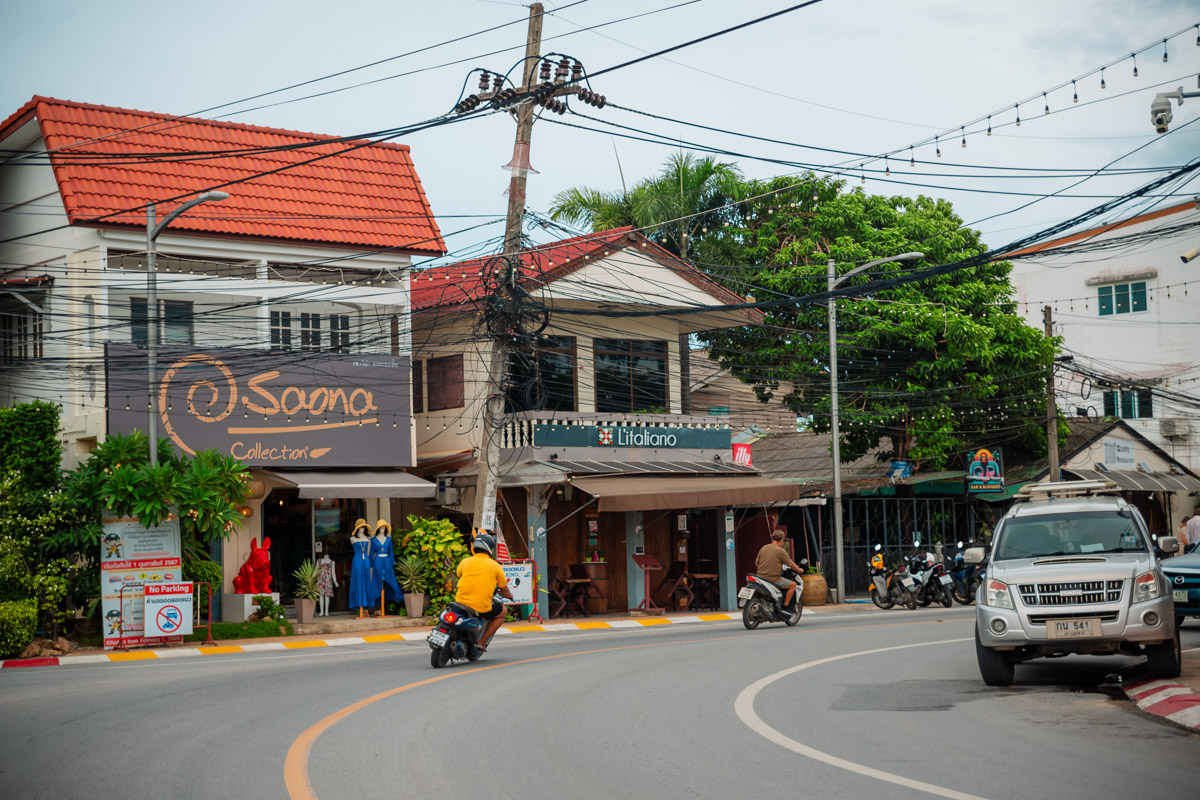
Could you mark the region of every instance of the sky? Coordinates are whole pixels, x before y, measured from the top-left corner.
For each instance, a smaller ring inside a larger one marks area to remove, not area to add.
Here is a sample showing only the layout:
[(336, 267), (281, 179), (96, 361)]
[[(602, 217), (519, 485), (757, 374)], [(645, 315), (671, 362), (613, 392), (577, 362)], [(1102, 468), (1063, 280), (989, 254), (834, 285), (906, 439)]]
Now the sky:
[[(534, 125), (527, 208), (546, 214), (556, 193), (575, 185), (611, 191), (658, 172), (671, 152), (692, 143), (739, 154), (719, 156), (752, 178), (797, 173), (800, 169), (768, 160), (797, 161), (841, 171), (848, 185), (874, 193), (943, 196), (994, 248), (1073, 216), (1162, 173), (1095, 177), (1069, 189), (1081, 177), (1118, 159), (1116, 166), (1144, 168), (1181, 165), (1200, 154), (1200, 98), (1175, 107), (1171, 134), (1155, 135), (1148, 110), (1155, 92), (1198, 89), (1200, 5), (1192, 0), (1008, 0), (998, 3), (927, 0), (824, 0), (812, 6), (599, 76), (591, 87), (619, 106), (676, 120), (655, 119), (610, 106), (600, 111), (576, 102), (573, 108), (595, 119), (549, 115)], [(43, 1), (8, 5), (0, 38), (0, 117), (7, 116), (36, 94), (76, 101), (347, 136), (406, 125), (443, 115), (477, 79), (467, 73), (476, 66), (507, 73), (522, 56), (529, 6), (497, 0), (290, 2), (208, 0), (204, 3)], [(546, 3), (542, 52), (568, 53), (592, 73), (797, 4), (783, 0), (555, 0)], [(406, 136), (420, 177), (453, 255), (498, 251), (515, 123), (504, 113)], [(1192, 197), (1196, 183), (1170, 187), (1181, 199), (1148, 198), (1117, 213), (1118, 217)], [(661, 138), (656, 144), (617, 138), (600, 120), (649, 131)], [(930, 143), (914, 148), (917, 168), (908, 166), (908, 146), (945, 132), (939, 159)], [(686, 122), (782, 141), (770, 143), (690, 127)], [(895, 153), (885, 177), (880, 163), (845, 154)], [(1070, 80), (1123, 58), (1104, 72), (1078, 80), (1074, 104)], [(279, 93), (282, 88), (352, 69), (345, 74)], [(560, 232), (534, 229), (532, 238), (547, 242)], [(993, 113), (990, 138), (978, 121)], [(1137, 58), (1137, 78), (1129, 54), (1154, 44)], [(1068, 196), (1038, 200), (1051, 191)]]

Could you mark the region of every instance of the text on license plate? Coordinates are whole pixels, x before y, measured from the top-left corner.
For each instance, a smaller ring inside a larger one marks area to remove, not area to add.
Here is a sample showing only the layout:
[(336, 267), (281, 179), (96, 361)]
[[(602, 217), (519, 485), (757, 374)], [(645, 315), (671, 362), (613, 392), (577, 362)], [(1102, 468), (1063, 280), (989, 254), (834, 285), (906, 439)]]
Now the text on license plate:
[(1187, 603), (1189, 600), (1188, 590), (1173, 590), (1173, 601), (1178, 602)]
[(738, 598), (743, 600), (753, 597), (755, 591), (751, 586), (746, 586), (741, 589), (738, 594)]
[(1100, 636), (1102, 632), (1099, 618), (1083, 618), (1085, 619), (1048, 620), (1046, 624), (1048, 638), (1060, 639), (1081, 638)]
[(948, 586), (952, 584), (952, 578), (949, 576), (943, 575), (938, 577), (942, 584)]
[(429, 636), (429, 641), (432, 645), (440, 647), (446, 643), (449, 637), (447, 633), (443, 631), (434, 629)]
[(915, 586), (914, 580), (910, 577), (902, 578), (902, 584), (906, 587), (911, 588)]

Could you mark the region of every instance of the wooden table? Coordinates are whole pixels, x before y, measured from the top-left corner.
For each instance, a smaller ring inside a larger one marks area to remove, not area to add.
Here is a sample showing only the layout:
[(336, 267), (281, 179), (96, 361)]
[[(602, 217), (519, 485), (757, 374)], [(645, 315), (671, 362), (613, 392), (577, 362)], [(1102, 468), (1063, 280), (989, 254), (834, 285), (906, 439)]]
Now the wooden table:
[(591, 580), (591, 584), (588, 589), (589, 595), (587, 606), (590, 613), (596, 613), (600, 614), (607, 613), (609, 602), (609, 580), (607, 574), (607, 562), (588, 561), (581, 564), (583, 574)]
[(691, 578), (695, 581), (696, 593), (695, 606), (717, 610), (719, 606), (719, 574), (707, 573), (692, 573)]

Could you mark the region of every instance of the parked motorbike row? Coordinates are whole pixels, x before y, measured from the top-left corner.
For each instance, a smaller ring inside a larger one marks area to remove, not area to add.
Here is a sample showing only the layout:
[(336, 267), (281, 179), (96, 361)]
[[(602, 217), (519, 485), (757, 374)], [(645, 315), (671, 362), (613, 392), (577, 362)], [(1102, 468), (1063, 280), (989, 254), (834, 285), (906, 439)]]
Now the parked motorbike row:
[[(963, 542), (958, 543), (958, 551), (952, 559), (941, 561), (931, 552), (921, 552), (902, 557), (903, 563), (891, 566), (885, 566), (881, 545), (875, 545), (875, 553), (868, 564), (870, 581), (870, 596), (873, 603), (884, 610), (901, 605), (913, 611), (917, 606), (926, 607), (935, 602), (949, 608), (955, 601), (963, 605), (972, 603), (987, 566), (987, 561), (977, 565), (967, 565), (962, 556)], [(919, 548), (920, 540), (916, 539), (913, 546)]]

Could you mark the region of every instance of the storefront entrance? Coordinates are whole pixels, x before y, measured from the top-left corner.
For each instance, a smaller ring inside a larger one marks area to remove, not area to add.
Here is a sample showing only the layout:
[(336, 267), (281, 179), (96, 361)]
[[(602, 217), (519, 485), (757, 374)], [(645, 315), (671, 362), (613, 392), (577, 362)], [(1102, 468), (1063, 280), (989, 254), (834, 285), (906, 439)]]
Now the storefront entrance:
[(330, 603), (330, 611), (348, 611), (349, 572), (353, 549), (350, 543), (351, 525), (365, 512), (364, 501), (357, 499), (304, 499), (299, 497), (299, 490), (292, 488), (275, 488), (265, 499), (263, 505), (263, 536), (271, 541), (272, 587), (280, 593), (282, 605), (294, 604), (295, 571), (306, 559), (318, 560), (327, 553), (334, 562), (334, 572), (339, 584)]

